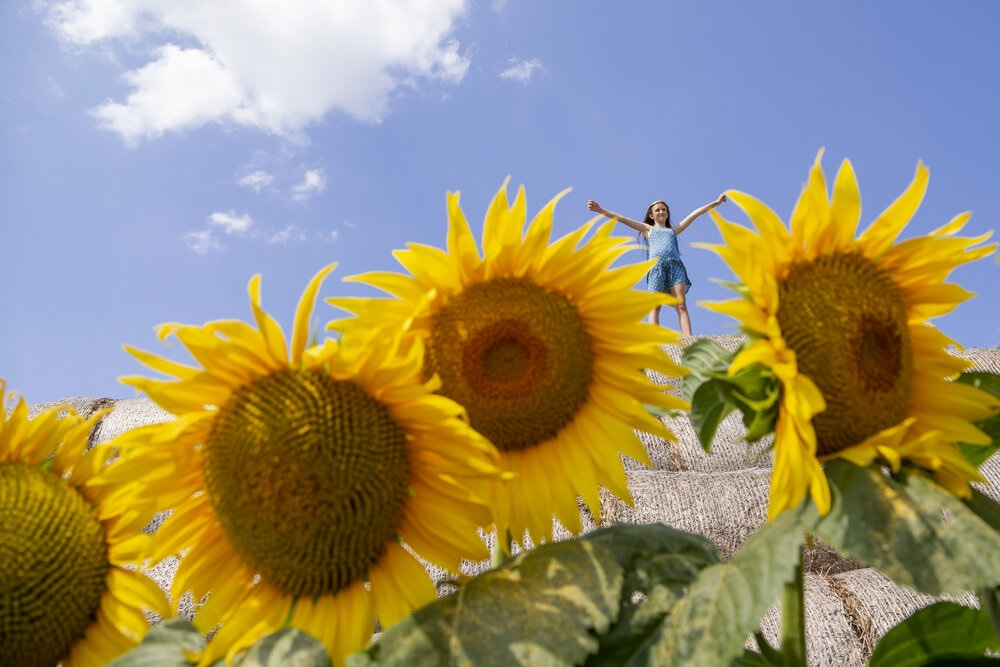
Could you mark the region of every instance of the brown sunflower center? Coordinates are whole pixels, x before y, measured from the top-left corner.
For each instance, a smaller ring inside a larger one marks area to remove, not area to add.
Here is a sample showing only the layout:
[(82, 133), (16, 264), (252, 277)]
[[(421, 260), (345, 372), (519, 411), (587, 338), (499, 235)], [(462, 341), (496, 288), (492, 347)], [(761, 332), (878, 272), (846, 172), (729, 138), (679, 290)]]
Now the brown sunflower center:
[(218, 415), (205, 447), (205, 482), (221, 527), (238, 554), (270, 583), (293, 595), (316, 595), (333, 592), (365, 576), (369, 567), (384, 553), (386, 543), (395, 537), (411, 480), (405, 433), (389, 414), (386, 407), (353, 382), (334, 379), (324, 372), (305, 370), (276, 372), (240, 388)]
[(593, 358), (590, 337), (575, 307), (566, 297), (544, 288), (527, 279), (497, 278), (470, 286), (435, 315), (427, 352), (428, 369), (439, 374), (442, 381), (441, 393), (466, 407), (472, 426), (503, 450), (523, 449), (539, 444), (555, 436), (562, 427), (571, 422), (579, 409), (586, 401), (591, 383)]
[(820, 455), (829, 455), (858, 443), (884, 429), (899, 423), (906, 415), (912, 385), (913, 365), (906, 309), (898, 287), (877, 264), (859, 253), (826, 255), (813, 261), (794, 265), (779, 287), (779, 308), (777, 317), (784, 339), (796, 355), (799, 370), (816, 384), (826, 400), (827, 409), (813, 418)]
[(109, 567), (104, 529), (91, 504), (63, 479), (47, 471), (17, 462), (0, 464), (0, 665), (52, 666), (65, 656), (92, 622), (106, 588), (106, 578)]

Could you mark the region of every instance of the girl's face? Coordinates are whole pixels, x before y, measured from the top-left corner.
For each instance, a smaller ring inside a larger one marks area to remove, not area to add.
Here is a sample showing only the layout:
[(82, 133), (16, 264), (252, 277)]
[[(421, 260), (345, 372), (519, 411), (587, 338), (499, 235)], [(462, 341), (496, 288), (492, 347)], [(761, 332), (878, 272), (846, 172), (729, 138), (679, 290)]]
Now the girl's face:
[(667, 206), (661, 202), (654, 204), (650, 211), (650, 215), (656, 226), (665, 226), (667, 220), (669, 216), (669, 210)]

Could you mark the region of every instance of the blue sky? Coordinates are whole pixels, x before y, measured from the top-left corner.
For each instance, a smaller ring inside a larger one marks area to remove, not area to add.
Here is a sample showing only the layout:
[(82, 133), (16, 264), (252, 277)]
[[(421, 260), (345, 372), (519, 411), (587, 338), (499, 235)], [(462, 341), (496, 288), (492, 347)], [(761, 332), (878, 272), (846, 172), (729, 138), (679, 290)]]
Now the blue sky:
[[(391, 251), (409, 242), (445, 245), (447, 191), (460, 191), (463, 210), (478, 232), (488, 203), (509, 174), (513, 190), (523, 183), (532, 215), (566, 186), (574, 188), (555, 208), (558, 236), (590, 220), (586, 199), (638, 218), (653, 199), (667, 199), (676, 219), (730, 188), (753, 194), (787, 219), (819, 148), (830, 178), (845, 157), (852, 161), (861, 187), (863, 227), (906, 188), (920, 158), (931, 168), (929, 192), (904, 236), (928, 233), (964, 210), (974, 212), (965, 234), (977, 235), (996, 228), (1000, 102), (1000, 4), (993, 0), (888, 2), (662, 2), (396, 0), (263, 0), (255, 3), (173, 0), (10, 1), (0, 4), (0, 377), (32, 403), (79, 396), (127, 398), (135, 394), (117, 378), (146, 370), (121, 348), (124, 343), (187, 361), (179, 346), (165, 347), (154, 336), (155, 324), (250, 317), (246, 285), (252, 274), (262, 273), (263, 305), (290, 331), (295, 304), (309, 277), (331, 260), (341, 264), (322, 289), (322, 296), (373, 293), (339, 279), (370, 270), (397, 270)], [(1000, 268), (991, 258), (957, 269), (950, 279), (979, 294), (934, 324), (966, 347), (1000, 345), (1000, 300), (994, 290)], [(696, 301), (730, 299), (731, 293), (711, 281), (733, 277), (715, 255), (690, 244), (719, 241), (718, 230), (706, 215), (680, 238)], [(692, 320), (695, 334), (732, 333), (733, 321), (694, 306)], [(338, 314), (321, 301), (314, 319), (318, 327)], [(730, 219), (745, 219), (729, 204), (719, 210)]]

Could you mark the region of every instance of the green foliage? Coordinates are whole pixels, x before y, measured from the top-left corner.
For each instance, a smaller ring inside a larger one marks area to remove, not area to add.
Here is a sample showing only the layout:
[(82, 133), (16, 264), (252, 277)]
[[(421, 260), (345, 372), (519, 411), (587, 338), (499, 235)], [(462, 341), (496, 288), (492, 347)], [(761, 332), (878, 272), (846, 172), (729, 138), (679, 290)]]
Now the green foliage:
[(870, 667), (919, 667), (935, 661), (942, 662), (947, 659), (948, 664), (954, 664), (963, 658), (983, 658), (988, 648), (994, 651), (1000, 648), (1000, 643), (986, 612), (950, 602), (939, 602), (919, 610), (886, 633), (875, 648), (870, 659)]
[[(1000, 448), (1000, 411), (994, 416), (976, 423), (976, 426), (992, 438), (992, 444), (985, 446), (959, 443), (960, 449), (965, 457), (977, 468), (981, 465)], [(967, 372), (961, 374), (957, 381), (977, 387), (1000, 399), (1000, 375), (987, 372)]]
[(1000, 585), (982, 589), (979, 593), (980, 608), (987, 615), (996, 636), (1000, 638)]
[(757, 441), (774, 431), (778, 411), (779, 386), (771, 371), (760, 364), (753, 364), (733, 375), (727, 373), (735, 355), (711, 339), (700, 339), (684, 349), (682, 364), (692, 372), (681, 381), (681, 396), (691, 403), (690, 417), (691, 423), (704, 449), (709, 452), (719, 424), (735, 409), (739, 409), (748, 432), (744, 439), (752, 442)]
[(457, 592), (420, 610), (387, 630), (372, 646), (348, 658), (349, 667), (368, 665), (578, 665), (655, 665), (645, 648), (655, 643), (670, 611), (702, 572), (721, 563), (717, 548), (703, 537), (661, 525), (622, 525), (600, 529), (575, 539), (537, 547), (462, 585)]
[[(593, 541), (606, 545), (625, 573), (617, 620), (606, 633), (599, 637), (600, 649), (586, 661), (587, 667), (649, 664), (647, 649), (650, 642), (654, 641), (665, 616), (683, 595), (684, 591), (705, 567), (720, 563), (718, 549), (702, 536), (655, 524), (640, 526), (624, 524), (593, 532), (579, 539)], [(633, 602), (634, 593), (642, 593), (640, 602)]]
[(185, 654), (196, 655), (204, 649), (205, 641), (201, 633), (188, 621), (180, 619), (170, 619), (157, 624), (149, 630), (139, 645), (130, 651), (108, 664), (107, 667), (189, 667), (194, 663), (188, 660)]
[(619, 613), (624, 574), (612, 549), (603, 543), (582, 539), (543, 545), (518, 555), (499, 568), (479, 575), (460, 587), (456, 592), (421, 609), (386, 630), (378, 641), (363, 651), (348, 657), (348, 667), (371, 665), (428, 666), (435, 665), (478, 666), (524, 664), (578, 665), (599, 647), (595, 635), (606, 632)]
[(825, 464), (826, 473), (831, 486), (832, 508), (828, 515), (817, 521), (814, 533), (829, 546), (876, 568), (900, 584), (931, 595), (954, 594), (1000, 584), (1000, 534), (967, 505), (921, 474), (902, 472), (895, 478), (889, 477), (877, 469), (859, 467), (842, 460), (835, 460)]
[(690, 585), (688, 594), (675, 604), (659, 625), (656, 634), (647, 642), (640, 657), (629, 665), (724, 665), (730, 663), (741, 654), (744, 640), (759, 627), (760, 620), (775, 601), (785, 584), (794, 579), (804, 530), (800, 510), (784, 512), (751, 536), (727, 562), (706, 567)]
[(759, 652), (747, 649), (731, 663), (731, 667), (800, 667), (800, 663), (796, 663), (786, 655), (770, 646), (763, 634), (758, 631), (753, 635), (760, 650)]

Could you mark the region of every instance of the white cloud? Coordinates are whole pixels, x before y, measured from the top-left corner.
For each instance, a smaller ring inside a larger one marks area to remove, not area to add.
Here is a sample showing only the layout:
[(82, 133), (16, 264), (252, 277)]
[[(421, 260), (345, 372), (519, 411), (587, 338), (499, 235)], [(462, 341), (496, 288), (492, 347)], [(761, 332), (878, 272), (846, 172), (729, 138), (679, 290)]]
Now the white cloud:
[(201, 256), (213, 251), (221, 251), (226, 249), (219, 239), (219, 228), (227, 234), (237, 234), (246, 241), (261, 242), (271, 245), (306, 242), (311, 240), (334, 244), (339, 238), (339, 230), (315, 232), (309, 232), (292, 223), (288, 223), (281, 229), (259, 230), (249, 215), (245, 214), (239, 217), (231, 210), (227, 212), (216, 212), (207, 217), (207, 224), (204, 229), (186, 232), (181, 237), (190, 249)]
[(51, 76), (48, 76), (46, 80), (46, 91), (53, 96), (59, 99), (66, 99), (66, 94), (62, 85), (58, 80)]
[(303, 241), (307, 240), (306, 234), (299, 229), (295, 224), (288, 224), (283, 229), (269, 233), (264, 236), (264, 241), (268, 244), (288, 243), (290, 241)]
[(222, 250), (223, 246), (216, 240), (210, 228), (205, 230), (193, 231), (187, 232), (181, 237), (194, 252), (201, 255), (205, 255), (211, 250)]
[(326, 179), (325, 172), (321, 169), (314, 169), (306, 172), (303, 178), (302, 182), (292, 187), (292, 193), (295, 200), (302, 201), (314, 194), (324, 191), (326, 186)]
[(227, 234), (237, 233), (242, 234), (248, 231), (253, 223), (252, 218), (247, 214), (237, 217), (233, 209), (226, 212), (215, 212), (210, 215), (208, 219), (209, 224), (215, 226), (222, 227)]
[(536, 58), (518, 61), (517, 59), (510, 59), (511, 66), (500, 73), (500, 78), (523, 82), (531, 81), (536, 72), (540, 72), (544, 69), (541, 61)]
[(245, 187), (252, 187), (255, 191), (259, 193), (262, 187), (270, 184), (274, 179), (272, 175), (262, 170), (257, 170), (237, 180), (239, 185)]
[(315, 239), (323, 242), (332, 243), (336, 243), (339, 238), (339, 230), (333, 230), (328, 232), (319, 232), (315, 234)]
[(238, 84), (222, 64), (203, 51), (195, 49), (182, 49), (170, 43), (158, 49), (159, 58), (142, 68), (126, 73), (125, 78), (134, 87), (125, 104), (108, 100), (91, 111), (102, 128), (118, 132), (127, 145), (136, 145), (140, 140), (159, 137), (166, 131), (177, 131), (200, 126), (212, 121), (227, 120), (250, 120), (254, 111), (243, 108)]
[(231, 123), (291, 136), (331, 112), (341, 112), (364, 122), (378, 122), (388, 111), (389, 100), (397, 87), (419, 80), (457, 84), (462, 80), (470, 64), (452, 35), (456, 20), (464, 13), (468, 0), (341, 0), (321, 3), (314, 0), (261, 0), (251, 3), (222, 0), (61, 0), (51, 6), (50, 24), (69, 45), (109, 47), (155, 44), (150, 62), (123, 74), (131, 89), (124, 102), (108, 100), (93, 110), (102, 127), (118, 133), (129, 144), (214, 122)]

